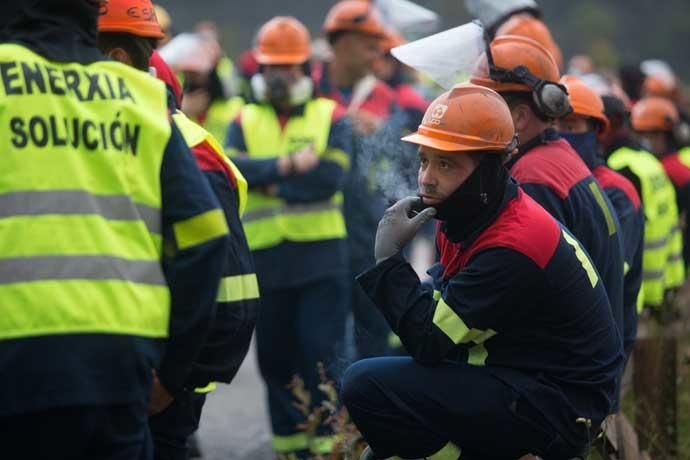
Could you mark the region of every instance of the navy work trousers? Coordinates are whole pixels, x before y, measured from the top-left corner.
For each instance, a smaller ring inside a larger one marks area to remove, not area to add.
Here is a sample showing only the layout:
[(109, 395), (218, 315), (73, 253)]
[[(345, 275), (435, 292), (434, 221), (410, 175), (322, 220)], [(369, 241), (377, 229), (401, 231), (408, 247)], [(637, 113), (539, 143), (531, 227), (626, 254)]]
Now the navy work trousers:
[(0, 457), (10, 459), (53, 460), (152, 460), (152, 443), (147, 421), (146, 408), (139, 404), (126, 405), (73, 407), (52, 409), (38, 412), (0, 418)]
[(481, 367), (456, 363), (430, 367), (423, 366), (408, 357), (371, 358), (357, 362), (348, 369), (342, 382), (341, 397), (353, 420), (378, 458), (397, 456), (405, 458), (423, 458), (432, 456), (451, 443), (461, 450), (461, 460), (517, 459), (530, 452), (549, 460), (570, 459), (583, 451), (587, 445), (573, 446), (563, 440), (540, 413), (514, 390)]
[[(349, 301), (350, 286), (345, 276), (326, 278), (295, 287), (280, 289), (265, 289), (261, 291), (261, 307), (256, 327), (256, 338), (259, 367), (267, 388), (269, 407), (275, 447), (279, 444), (275, 438), (287, 438), (300, 434), (299, 424), (305, 422), (305, 417), (293, 404), (298, 400), (287, 386), (296, 374), (304, 380), (306, 390), (311, 393), (311, 407), (318, 407), (326, 396), (317, 388), (320, 382), (317, 363), (322, 362), (330, 378), (337, 379), (346, 365), (344, 354), (345, 322)], [(332, 434), (327, 426), (321, 426), (317, 432), (317, 436), (328, 436)], [(295, 444), (294, 449), (280, 450), (297, 452), (309, 447)]]
[(154, 445), (154, 460), (188, 460), (190, 453), (189, 438), (198, 429), (203, 406), (206, 398), (206, 394), (188, 393), (179, 399), (175, 399), (172, 404), (160, 413), (150, 417), (149, 422)]

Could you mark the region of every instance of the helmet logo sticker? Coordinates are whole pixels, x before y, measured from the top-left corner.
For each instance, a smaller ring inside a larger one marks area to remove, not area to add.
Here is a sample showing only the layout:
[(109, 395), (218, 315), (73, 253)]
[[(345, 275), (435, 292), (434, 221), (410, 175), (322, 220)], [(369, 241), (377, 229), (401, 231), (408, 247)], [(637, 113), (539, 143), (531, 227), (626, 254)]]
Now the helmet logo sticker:
[(448, 106), (443, 104), (436, 104), (433, 109), (429, 115), (429, 119), (428, 124), (440, 125), (441, 121), (448, 109)]
[(155, 10), (152, 8), (145, 8), (147, 7), (142, 8), (137, 6), (134, 6), (127, 9), (126, 14), (130, 17), (136, 19), (143, 19), (149, 21), (156, 19)]

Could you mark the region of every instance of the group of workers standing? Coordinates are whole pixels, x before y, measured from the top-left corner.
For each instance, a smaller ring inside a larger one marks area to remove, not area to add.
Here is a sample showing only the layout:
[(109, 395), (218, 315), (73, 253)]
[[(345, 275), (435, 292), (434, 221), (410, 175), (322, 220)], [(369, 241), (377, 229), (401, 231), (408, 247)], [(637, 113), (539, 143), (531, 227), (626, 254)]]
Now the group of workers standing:
[[(636, 338), (638, 313), (646, 308), (662, 317), (684, 280), (690, 249), (685, 221), (690, 205), (690, 151), (682, 117), (665, 79), (650, 75), (642, 89), (650, 94), (632, 102), (615, 83), (593, 84), (593, 75), (561, 75), (562, 57), (535, 5), (499, 16), (486, 26), (486, 47), (466, 83), (459, 83), (429, 104), (415, 86), (414, 74), (390, 53), (405, 41), (367, 0), (343, 0), (332, 6), (321, 27), (329, 52), (317, 61), (308, 29), (295, 17), (277, 16), (260, 26), (253, 49), (243, 55), (234, 72), (242, 77), (236, 93), (227, 90), (233, 64), (211, 45), (215, 63), (207, 70), (166, 64), (169, 17), (148, 0), (29, 0), (13, 3), (0, 21), (0, 166), (0, 440), (9, 457), (40, 459), (187, 459), (207, 395), (218, 383), (231, 383), (248, 351), (255, 328), (259, 368), (266, 386), (275, 454), (295, 460), (331, 454), (340, 440), (328, 423), (307, 434), (300, 428), (308, 416), (296, 407), (290, 382), (300, 376), (315, 408), (325, 399), (318, 365), (339, 382), (342, 402), (369, 445), (365, 458), (506, 459), (532, 454), (548, 459), (569, 459), (585, 453), (606, 417), (619, 411), (622, 376)], [(437, 259), (424, 282), (407, 261), (410, 241), (427, 233), (435, 218)], [(380, 177), (400, 170), (400, 183), (417, 173), (417, 196), (392, 200)], [(197, 36), (210, 37), (217, 32), (207, 24)]]

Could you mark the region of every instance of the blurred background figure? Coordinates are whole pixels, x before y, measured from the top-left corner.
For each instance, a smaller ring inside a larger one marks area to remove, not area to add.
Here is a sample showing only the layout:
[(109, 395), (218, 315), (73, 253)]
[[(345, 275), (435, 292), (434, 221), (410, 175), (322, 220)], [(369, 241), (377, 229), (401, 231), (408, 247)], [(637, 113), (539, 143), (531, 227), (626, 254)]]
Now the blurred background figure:
[[(259, 367), (266, 385), (273, 434), (272, 445), (276, 454), (295, 459), (304, 459), (331, 453), (336, 441), (331, 425), (323, 424), (306, 433), (303, 428), (309, 414), (320, 406), (326, 395), (320, 389), (319, 362), (330, 377), (339, 378), (338, 359), (342, 357), (345, 338), (345, 323), (349, 307), (350, 282), (348, 278), (346, 246), (346, 229), (342, 211), (342, 187), (350, 162), (352, 134), (344, 117), (345, 111), (332, 100), (315, 96), (313, 82), (310, 76), (310, 36), (303, 24), (293, 17), (274, 17), (259, 30), (253, 52), (260, 69), (250, 80), (255, 102), (245, 105), (230, 126), (227, 141), (228, 150), (247, 180), (250, 191), (247, 211), (243, 219), (250, 247), (255, 260), (262, 301), (256, 335)], [(296, 375), (304, 382), (304, 390), (310, 395), (303, 412), (296, 404), (293, 391)]]
[[(366, 296), (355, 281), (355, 276), (374, 264), (373, 256), (374, 238), (378, 222), (388, 204), (382, 192), (382, 177), (395, 163), (388, 160), (394, 159), (400, 150), (400, 127), (402, 119), (400, 113), (394, 123), (393, 118), (397, 110), (395, 93), (388, 85), (376, 77), (373, 72), (375, 61), (381, 57), (380, 42), (385, 33), (384, 25), (377, 11), (370, 3), (360, 0), (345, 0), (334, 5), (327, 14), (322, 29), (332, 51), (332, 60), (315, 64), (314, 74), (319, 94), (334, 101), (345, 111), (356, 135), (350, 171), (346, 179), (344, 194), (344, 213), (347, 224), (351, 290), (354, 325), (355, 356), (359, 358), (384, 355), (389, 352), (388, 341), (390, 329), (381, 314)], [(392, 187), (400, 176), (392, 172)]]
[(591, 57), (585, 54), (580, 54), (574, 56), (569, 60), (567, 73), (572, 75), (581, 76), (593, 73), (595, 70), (595, 66), (593, 61)]
[(684, 283), (681, 249), (682, 237), (679, 228), (678, 212), (675, 191), (661, 163), (655, 156), (644, 149), (636, 139), (630, 120), (629, 108), (624, 101), (608, 92), (602, 96), (606, 116), (610, 124), (608, 131), (600, 138), (608, 166), (622, 174), (633, 183), (641, 199), (645, 214), (642, 291), (644, 295), (642, 304), (651, 311), (661, 311), (668, 296)]
[(541, 18), (542, 11), (534, 0), (465, 0), (467, 10), (483, 23), (491, 37), (497, 37), (505, 35), (517, 35), (532, 39), (547, 49), (556, 61), (559, 69), (563, 69), (563, 58), (560, 48), (554, 39), (548, 27)]
[(375, 76), (388, 85), (394, 91), (397, 105), (404, 113), (405, 118), (404, 125), (405, 132), (415, 132), (421, 122), (429, 103), (416, 88), (417, 80), (416, 70), (404, 65), (391, 54), (391, 49), (406, 43), (405, 38), (395, 29), (388, 27), (381, 41), (381, 55), (375, 60), (373, 68)]
[[(690, 237), (688, 230), (687, 222), (690, 205), (690, 151), (679, 153), (680, 138), (684, 134), (679, 134), (681, 122), (678, 112), (671, 100), (660, 97), (645, 97), (636, 104), (631, 113), (631, 119), (633, 128), (638, 134), (644, 148), (654, 154), (661, 162), (669, 178), (675, 187), (680, 226), (683, 233), (683, 257), (686, 268), (690, 260)], [(675, 254), (676, 259), (679, 254)]]
[(154, 4), (154, 8), (157, 19), (160, 25), (163, 36), (162, 38), (157, 39), (157, 47), (159, 48), (165, 45), (172, 39), (173, 33), (172, 23), (172, 19), (168, 11), (162, 6), (158, 4)]
[(229, 124), (239, 111), (244, 103), (244, 99), (237, 94), (238, 90), (232, 82), (234, 66), (223, 52), (219, 44), (215, 26), (209, 22), (202, 22), (197, 32), (179, 34), (160, 50), (161, 56), (178, 74), (183, 85), (184, 96), (181, 108), (186, 115), (206, 129), (223, 144)]

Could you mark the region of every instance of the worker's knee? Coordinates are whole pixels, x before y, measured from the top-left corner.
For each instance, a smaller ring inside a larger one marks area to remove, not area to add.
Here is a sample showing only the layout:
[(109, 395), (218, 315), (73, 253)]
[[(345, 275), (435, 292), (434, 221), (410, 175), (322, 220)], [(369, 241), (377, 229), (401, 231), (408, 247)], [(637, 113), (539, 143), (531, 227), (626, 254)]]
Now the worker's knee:
[(373, 385), (372, 374), (372, 365), (371, 361), (375, 361), (375, 359), (366, 359), (354, 363), (347, 369), (343, 377), (341, 388), (341, 400), (346, 406), (350, 410), (363, 404), (363, 398), (367, 395), (371, 396), (371, 390)]

